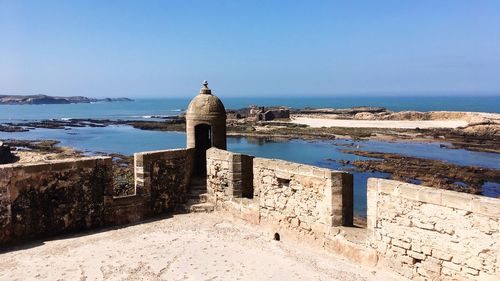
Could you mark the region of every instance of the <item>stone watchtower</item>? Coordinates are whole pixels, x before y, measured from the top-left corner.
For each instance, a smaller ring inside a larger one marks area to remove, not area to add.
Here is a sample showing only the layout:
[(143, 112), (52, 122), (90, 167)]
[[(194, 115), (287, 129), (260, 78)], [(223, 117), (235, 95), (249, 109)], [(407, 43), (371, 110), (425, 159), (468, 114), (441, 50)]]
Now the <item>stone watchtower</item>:
[(224, 105), (219, 98), (213, 95), (208, 87), (208, 82), (205, 80), (199, 93), (189, 104), (186, 114), (186, 122), (187, 148), (196, 148), (195, 175), (204, 175), (206, 172), (206, 150), (211, 147), (215, 147), (221, 149), (226, 149), (226, 113)]

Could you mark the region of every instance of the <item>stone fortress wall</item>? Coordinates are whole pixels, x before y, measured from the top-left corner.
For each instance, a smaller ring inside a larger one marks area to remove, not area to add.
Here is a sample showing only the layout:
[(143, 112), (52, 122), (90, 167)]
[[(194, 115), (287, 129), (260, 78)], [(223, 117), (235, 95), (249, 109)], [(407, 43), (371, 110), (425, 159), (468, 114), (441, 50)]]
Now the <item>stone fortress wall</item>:
[(386, 266), (408, 278), (424, 278), (434, 280), (500, 280), (500, 199), (492, 198), (404, 183), (396, 181), (379, 179), (369, 179), (368, 186), (368, 230), (373, 233), (374, 248), (377, 250), (381, 266)]
[[(500, 276), (500, 199), (489, 198), (381, 179), (370, 179), (368, 186), (368, 228), (352, 227), (352, 174), (273, 159), (257, 158), (213, 148), (207, 151), (207, 189), (210, 202), (214, 203), (218, 210), (270, 229), (285, 239), (312, 241), (330, 251), (365, 265), (388, 267), (405, 277), (416, 280), (497, 280)], [(194, 149), (178, 149), (138, 153), (134, 155), (137, 194), (123, 197), (112, 197), (111, 157), (97, 157), (49, 161), (37, 164), (16, 164), (0, 165), (0, 245), (93, 228), (136, 222), (155, 215), (172, 213), (177, 205), (185, 202), (194, 165)]]
[(4, 244), (13, 240), (36, 239), (45, 236), (57, 234), (62, 232), (97, 227), (104, 225), (104, 198), (112, 193), (111, 170), (111, 158), (103, 157), (92, 157), (76, 160), (72, 159), (53, 161), (44, 163), (25, 165), (14, 164), (6, 165), (0, 165), (0, 243)]
[(265, 221), (292, 230), (306, 234), (323, 233), (325, 228), (332, 226), (345, 225), (352, 225), (353, 214), (352, 181), (352, 175), (347, 173), (274, 159), (257, 158), (214, 148), (210, 148), (207, 152), (207, 189), (212, 201), (219, 208), (243, 213), (242, 215), (252, 218), (253, 222)]
[[(268, 227), (274, 232), (312, 240), (328, 250), (365, 265), (387, 267), (406, 278), (416, 280), (500, 280), (500, 199), (491, 198), (382, 179), (368, 179), (368, 203), (367, 228), (351, 227), (353, 203), (351, 174), (273, 159), (253, 158), (253, 168), (240, 163), (253, 157), (212, 148), (207, 151), (207, 183), (209, 192), (218, 209), (228, 212), (236, 217)], [(233, 178), (243, 179), (243, 185), (248, 186), (249, 176), (243, 178), (240, 173), (253, 175), (253, 196), (245, 198), (232, 192), (234, 184)]]
[(253, 174), (252, 170), (253, 164), (253, 157), (251, 156), (235, 153), (224, 150), (213, 148), (207, 149), (207, 190), (211, 197), (212, 202), (219, 205), (233, 198), (253, 198)]
[(353, 215), (352, 174), (279, 160), (260, 158), (255, 158), (253, 162), (254, 184), (254, 196), (260, 205), (260, 215), (262, 219), (275, 222), (297, 231), (312, 232), (324, 232), (324, 229), (331, 226), (352, 225)]
[(99, 227), (124, 224), (139, 221), (148, 217), (173, 210), (178, 203), (184, 202), (193, 164), (193, 149), (170, 150), (138, 153), (134, 155), (136, 178), (136, 195), (113, 198), (112, 158), (108, 157), (89, 157), (76, 159), (56, 160), (33, 164), (14, 164), (0, 165), (0, 244), (36, 239), (63, 233)]

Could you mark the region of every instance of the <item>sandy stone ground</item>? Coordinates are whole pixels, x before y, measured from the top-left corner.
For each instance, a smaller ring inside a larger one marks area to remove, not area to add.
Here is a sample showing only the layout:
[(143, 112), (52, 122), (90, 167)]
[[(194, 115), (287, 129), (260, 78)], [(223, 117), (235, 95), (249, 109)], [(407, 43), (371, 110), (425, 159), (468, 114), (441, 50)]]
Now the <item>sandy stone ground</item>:
[(32, 243), (19, 248), (0, 253), (0, 280), (178, 280), (396, 280), (388, 274), (347, 262), (321, 249), (286, 241), (286, 237), (282, 237), (280, 242), (272, 240), (272, 235), (242, 221), (230, 219), (218, 213), (210, 214), (187, 214), (125, 227), (121, 228), (61, 237), (51, 240)]
[(468, 125), (468, 122), (463, 120), (372, 120), (338, 119), (318, 118), (296, 117), (291, 120), (292, 123), (308, 125), (308, 126), (316, 128), (321, 127), (338, 127), (361, 128), (387, 128), (412, 129), (419, 128), (423, 129), (428, 128), (453, 128), (464, 127)]

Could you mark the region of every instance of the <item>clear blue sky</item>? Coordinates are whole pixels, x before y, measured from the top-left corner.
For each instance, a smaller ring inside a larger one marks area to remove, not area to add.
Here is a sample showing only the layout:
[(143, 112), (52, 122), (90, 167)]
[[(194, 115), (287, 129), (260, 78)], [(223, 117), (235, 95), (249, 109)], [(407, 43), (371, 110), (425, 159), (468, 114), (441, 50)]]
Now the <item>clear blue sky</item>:
[(368, 94), (434, 95), (439, 94), (500, 94), (500, 1), (461, 0), (403, 1), (230, 1), (42, 1), (0, 0), (0, 94), (30, 94), (104, 96), (156, 97), (190, 96), (197, 92), (203, 79), (208, 79), (215, 93), (224, 96), (266, 96), (271, 95), (292, 96)]

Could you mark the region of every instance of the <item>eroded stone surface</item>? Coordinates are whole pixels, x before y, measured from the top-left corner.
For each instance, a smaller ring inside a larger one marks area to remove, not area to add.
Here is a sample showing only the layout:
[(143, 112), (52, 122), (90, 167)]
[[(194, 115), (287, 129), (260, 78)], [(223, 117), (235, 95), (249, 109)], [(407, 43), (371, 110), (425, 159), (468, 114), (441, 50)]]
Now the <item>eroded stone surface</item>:
[(16, 243), (66, 232), (80, 231), (86, 229), (135, 222), (150, 216), (172, 211), (177, 204), (186, 202), (186, 191), (191, 175), (193, 163), (193, 151), (189, 149), (170, 150), (139, 153), (135, 155), (135, 195), (114, 198), (111, 157), (94, 157), (47, 161), (34, 164), (12, 164), (0, 166), (0, 244)]
[(424, 278), (444, 280), (494, 280), (499, 277), (500, 217), (500, 200), (445, 190), (437, 190), (427, 187), (393, 181), (377, 179), (370, 179), (369, 183), (368, 214), (369, 228), (373, 229), (375, 246), (387, 266), (409, 278)]

